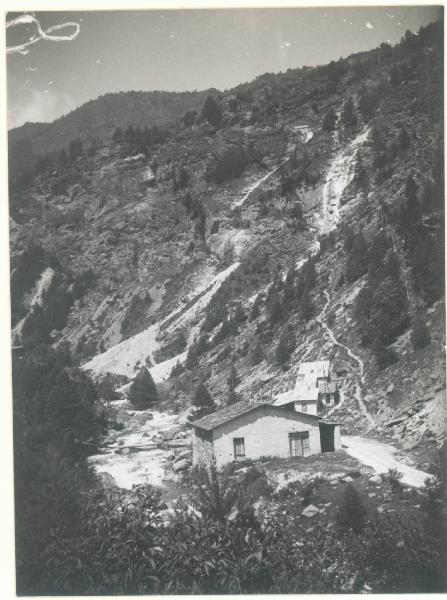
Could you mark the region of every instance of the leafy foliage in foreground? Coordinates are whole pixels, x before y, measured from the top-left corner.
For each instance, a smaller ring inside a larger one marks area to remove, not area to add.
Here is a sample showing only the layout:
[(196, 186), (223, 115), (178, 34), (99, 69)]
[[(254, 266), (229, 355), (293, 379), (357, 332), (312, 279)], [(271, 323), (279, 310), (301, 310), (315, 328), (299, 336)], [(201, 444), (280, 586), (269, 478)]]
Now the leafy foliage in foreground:
[[(84, 504), (82, 517), (69, 536), (54, 540), (48, 545), (35, 570), (34, 591), (53, 594), (242, 593), (342, 593), (369, 590), (376, 592), (432, 592), (446, 589), (442, 566), (442, 536), (433, 534), (429, 524), (440, 515), (436, 503), (440, 490), (433, 484), (431, 505), (432, 513), (427, 511), (425, 519), (398, 513), (378, 515), (365, 522), (362, 536), (346, 528), (329, 527), (322, 521), (309, 530), (278, 513), (262, 524), (255, 516), (252, 507), (244, 503), (239, 490), (232, 488), (214, 472), (206, 482), (200, 481), (196, 487), (203, 490), (193, 508), (179, 502), (170, 520), (163, 525), (158, 515), (159, 499), (149, 488), (141, 486), (119, 494), (115, 502), (100, 494), (89, 495)], [(239, 509), (236, 515), (232, 509), (236, 505)]]

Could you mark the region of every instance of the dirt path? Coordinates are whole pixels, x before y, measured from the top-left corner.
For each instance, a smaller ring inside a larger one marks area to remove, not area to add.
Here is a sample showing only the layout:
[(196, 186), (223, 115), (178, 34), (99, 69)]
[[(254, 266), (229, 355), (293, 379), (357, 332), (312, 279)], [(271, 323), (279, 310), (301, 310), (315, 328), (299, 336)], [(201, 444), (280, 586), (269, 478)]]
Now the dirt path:
[[(336, 338), (334, 333), (325, 320), (327, 309), (330, 303), (330, 298), (328, 292), (324, 289), (324, 293), (326, 297), (326, 302), (324, 307), (316, 319), (331, 340), (333, 344), (344, 350), (348, 355), (348, 356), (356, 362), (358, 366), (359, 374), (356, 378), (354, 396), (363, 415), (371, 428), (376, 426), (375, 420), (373, 418), (369, 413), (362, 399), (362, 386), (365, 382), (364, 377), (364, 365), (363, 360), (352, 351), (349, 347), (342, 343)], [(341, 404), (331, 411), (331, 414), (336, 412), (336, 409), (341, 407)]]
[(393, 456), (398, 450), (392, 446), (369, 438), (357, 436), (343, 436), (343, 443), (346, 447), (345, 449), (348, 454), (371, 468), (377, 473), (385, 473), (390, 469), (396, 469), (403, 474), (401, 482), (413, 487), (422, 487), (426, 479), (431, 477), (431, 475), (406, 464)]

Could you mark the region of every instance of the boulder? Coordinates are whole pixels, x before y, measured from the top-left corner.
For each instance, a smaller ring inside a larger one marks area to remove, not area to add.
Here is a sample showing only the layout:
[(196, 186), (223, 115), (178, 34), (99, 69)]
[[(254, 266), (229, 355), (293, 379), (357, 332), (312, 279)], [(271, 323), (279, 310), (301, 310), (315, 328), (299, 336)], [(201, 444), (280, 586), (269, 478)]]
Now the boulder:
[(381, 514), (384, 512), (384, 508), (381, 504), (378, 508), (377, 506), (377, 512)]
[(182, 459), (174, 463), (173, 468), (174, 472), (180, 472), (186, 470), (190, 465), (190, 461), (186, 459)]
[(369, 482), (375, 485), (381, 485), (382, 483), (382, 479), (380, 475), (374, 475), (369, 478)]
[(175, 458), (174, 461), (175, 464), (181, 460), (186, 459), (190, 459), (191, 457), (191, 450), (189, 449), (181, 451)]
[(309, 518), (313, 517), (320, 513), (320, 510), (314, 505), (310, 504), (303, 510), (301, 514), (306, 517)]
[(350, 483), (354, 481), (354, 479), (350, 476), (348, 475), (344, 477), (340, 480), (345, 483)]

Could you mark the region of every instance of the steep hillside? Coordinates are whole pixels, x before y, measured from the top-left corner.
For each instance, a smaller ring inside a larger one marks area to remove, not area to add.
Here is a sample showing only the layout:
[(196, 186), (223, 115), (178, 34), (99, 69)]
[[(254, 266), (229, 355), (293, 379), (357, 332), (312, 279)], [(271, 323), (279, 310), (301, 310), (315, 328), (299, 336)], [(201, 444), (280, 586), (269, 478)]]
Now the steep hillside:
[[(203, 103), (207, 93), (159, 110), (171, 120), (177, 110), (203, 109), (178, 120), (164, 139), (145, 138), (128, 124), (140, 125), (144, 110), (129, 121), (133, 104), (93, 129), (96, 145), (43, 163), (29, 183), (11, 189), (11, 237), (13, 277), (19, 282), (13, 298), (14, 345), (36, 343), (26, 330), (51, 338), (56, 347), (68, 345), (77, 363), (99, 380), (109, 375), (119, 385), (131, 381), (142, 367), (149, 367), (164, 404), (180, 411), (188, 407), (199, 383), (203, 381), (218, 407), (239, 399), (269, 397), (292, 386), (299, 362), (305, 359), (331, 358), (341, 391), (341, 401), (331, 416), (339, 419), (345, 431), (370, 430), (412, 446), (441, 440), (445, 423), (443, 233), (442, 25), (437, 23), (404, 38), (396, 48), (383, 44), (379, 49), (320, 67), (264, 76)], [(56, 149), (61, 121), (31, 133), (33, 141)], [(103, 117), (105, 97), (76, 113), (88, 129), (97, 110)], [(52, 322), (55, 302), (47, 303), (47, 297), (59, 298), (60, 320)], [(60, 272), (57, 288), (50, 282)], [(67, 130), (79, 122), (72, 116)], [(80, 126), (73, 137), (84, 136)]]
[(102, 140), (109, 138), (115, 128), (120, 125), (139, 127), (163, 126), (177, 121), (186, 112), (200, 109), (206, 97), (212, 90), (196, 92), (153, 92), (133, 91), (106, 94), (81, 106), (51, 123), (29, 123), (9, 131), (10, 177), (15, 178), (26, 172), (43, 156), (60, 151), (72, 140), (81, 137), (85, 143), (96, 144)]

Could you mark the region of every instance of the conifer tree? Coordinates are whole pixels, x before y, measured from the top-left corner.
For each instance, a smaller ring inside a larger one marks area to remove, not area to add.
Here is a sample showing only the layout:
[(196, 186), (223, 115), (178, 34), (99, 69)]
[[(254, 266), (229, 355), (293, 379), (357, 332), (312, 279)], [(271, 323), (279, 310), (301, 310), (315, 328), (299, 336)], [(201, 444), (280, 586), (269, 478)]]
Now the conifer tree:
[(284, 290), (283, 294), (284, 308), (287, 313), (293, 308), (295, 301), (295, 272), (293, 266), (288, 270), (284, 284)]
[(261, 313), (261, 308), (263, 301), (263, 294), (259, 293), (256, 297), (253, 303), (250, 313), (250, 321), (256, 320), (260, 315)]
[(406, 294), (400, 281), (394, 281), (387, 276), (379, 285), (374, 292), (369, 325), (370, 329), (380, 340), (386, 344), (390, 343), (395, 340), (397, 336), (403, 333), (408, 323), (408, 304)]
[(401, 151), (405, 151), (410, 147), (411, 143), (411, 139), (407, 131), (404, 126), (402, 126), (399, 132), (397, 140), (398, 145)]
[(145, 410), (155, 405), (158, 400), (158, 396), (157, 389), (149, 370), (145, 368), (139, 371), (135, 379), (129, 388), (128, 399), (136, 410)]
[(290, 327), (286, 327), (283, 331), (280, 338), (278, 345), (276, 349), (276, 359), (278, 363), (282, 365), (286, 363), (289, 359), (295, 349), (296, 345), (296, 340), (295, 335), (293, 331)]
[(374, 237), (367, 252), (368, 274), (368, 283), (371, 289), (375, 289), (379, 282), (384, 278), (385, 270), (385, 261), (389, 247), (389, 243), (385, 229), (381, 229)]
[(304, 288), (300, 301), (300, 309), (302, 318), (306, 321), (308, 321), (314, 316), (315, 312), (315, 308), (308, 290)]
[(240, 398), (238, 394), (235, 390), (236, 389), (229, 389), (227, 396), (227, 406), (233, 405), (234, 404), (240, 401)]
[(251, 352), (250, 356), (252, 365), (256, 365), (260, 363), (265, 357), (264, 351), (259, 343), (256, 343)]
[(354, 102), (352, 97), (348, 97), (345, 102), (342, 109), (341, 116), (341, 120), (345, 127), (349, 129), (355, 129), (357, 125), (357, 117), (355, 113), (355, 107)]
[(229, 390), (233, 390), (238, 386), (240, 382), (240, 378), (235, 365), (236, 364), (232, 363), (229, 375), (227, 379), (227, 383)]
[(278, 323), (283, 321), (284, 317), (284, 308), (279, 295), (276, 291), (271, 299), (268, 307), (268, 311), (269, 321), (272, 326)]
[(402, 217), (402, 224), (407, 241), (407, 242), (411, 243), (411, 239), (415, 234), (415, 224), (422, 218), (422, 212), (418, 197), (418, 186), (412, 175), (409, 175), (406, 182), (405, 189), (405, 195), (406, 201), (404, 211)]
[(365, 190), (368, 185), (368, 177), (366, 169), (363, 163), (363, 160), (360, 151), (357, 151), (355, 159), (354, 172), (354, 180), (360, 189)]
[(215, 406), (214, 401), (212, 397), (202, 381), (198, 386), (195, 393), (192, 403), (195, 406), (199, 408), (214, 408)]
[(344, 529), (350, 529), (357, 534), (361, 532), (365, 525), (367, 514), (367, 510), (361, 500), (359, 494), (352, 484), (348, 483), (344, 491), (340, 505), (338, 510), (336, 519), (338, 526)]
[(212, 96), (207, 96), (204, 104), (202, 108), (202, 115), (213, 127), (219, 128), (222, 120), (222, 109), (216, 101)]
[(350, 283), (356, 280), (366, 272), (368, 264), (367, 257), (368, 248), (362, 231), (355, 236), (353, 243), (346, 265), (346, 280)]
[(411, 334), (411, 340), (414, 348), (417, 349), (422, 348), (426, 346), (431, 343), (431, 338), (429, 330), (426, 324), (421, 315), (416, 315), (413, 321), (412, 329)]
[(372, 347), (372, 351), (378, 366), (381, 370), (397, 362), (398, 358), (395, 352), (392, 348), (388, 347), (377, 337), (373, 342)]
[(323, 130), (330, 132), (334, 131), (336, 127), (337, 117), (337, 116), (333, 108), (334, 107), (330, 107), (325, 116), (323, 122), (322, 126)]

